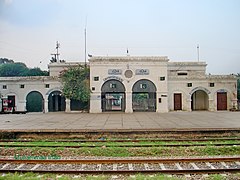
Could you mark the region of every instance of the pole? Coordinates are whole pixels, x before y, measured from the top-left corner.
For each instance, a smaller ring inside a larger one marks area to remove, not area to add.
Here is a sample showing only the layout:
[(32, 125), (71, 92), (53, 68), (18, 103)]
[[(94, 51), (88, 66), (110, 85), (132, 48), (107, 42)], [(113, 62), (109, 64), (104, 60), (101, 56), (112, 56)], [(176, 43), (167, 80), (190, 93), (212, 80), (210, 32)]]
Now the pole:
[(59, 55), (58, 50), (60, 46), (60, 44), (57, 40), (56, 48), (57, 52), (56, 56), (57, 58), (56, 59), (58, 63), (59, 61)]
[(197, 50), (198, 60), (199, 63), (199, 43), (197, 46)]
[(86, 42), (87, 44), (86, 40), (87, 36), (86, 38), (87, 35), (86, 30), (86, 26), (84, 30), (85, 40), (85, 68), (87, 65), (86, 60), (87, 56), (86, 58), (87, 54), (86, 56), (87, 51), (86, 48)]

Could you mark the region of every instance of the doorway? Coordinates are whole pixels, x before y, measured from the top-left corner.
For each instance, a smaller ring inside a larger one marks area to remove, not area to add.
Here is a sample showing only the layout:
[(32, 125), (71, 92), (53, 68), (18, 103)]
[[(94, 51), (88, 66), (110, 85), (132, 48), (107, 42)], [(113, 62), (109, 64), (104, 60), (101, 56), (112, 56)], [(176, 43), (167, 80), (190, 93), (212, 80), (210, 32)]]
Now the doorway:
[(120, 111), (125, 112), (125, 88), (121, 81), (115, 80), (108, 80), (102, 85), (101, 92), (102, 90), (101, 97), (101, 104), (102, 112), (109, 111)]
[(191, 97), (191, 109), (194, 111), (208, 110), (209, 104), (208, 94), (204, 91), (202, 90), (198, 90), (194, 92)]
[(43, 112), (44, 103), (42, 94), (36, 91), (33, 91), (29, 93), (26, 98), (26, 108), (27, 112)]
[(180, 93), (174, 93), (174, 109), (175, 111), (180, 110), (182, 110), (182, 94)]
[(48, 111), (50, 112), (65, 111), (66, 106), (65, 99), (65, 98), (60, 91), (54, 91), (50, 93), (48, 97), (48, 109), (49, 109)]
[(217, 95), (217, 110), (227, 110), (227, 92), (218, 92)]
[(133, 111), (140, 111), (147, 112), (145, 111), (152, 112), (156, 112), (156, 87), (152, 81), (146, 79), (142, 79), (142, 80), (137, 81), (134, 85), (132, 89), (132, 105)]

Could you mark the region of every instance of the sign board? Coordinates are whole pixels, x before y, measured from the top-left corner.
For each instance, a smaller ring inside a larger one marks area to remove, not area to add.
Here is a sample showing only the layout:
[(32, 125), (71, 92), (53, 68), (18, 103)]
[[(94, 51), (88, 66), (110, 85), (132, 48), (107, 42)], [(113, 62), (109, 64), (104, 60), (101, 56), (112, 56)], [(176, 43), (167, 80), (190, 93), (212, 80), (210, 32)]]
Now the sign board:
[(103, 81), (113, 80), (117, 80), (121, 82), (123, 82), (123, 79), (119, 77), (115, 76), (111, 76), (104, 78)]
[(122, 70), (120, 69), (108, 69), (108, 74), (111, 75), (121, 75), (122, 74)]
[(149, 75), (149, 69), (136, 69), (135, 73), (136, 71), (136, 75)]

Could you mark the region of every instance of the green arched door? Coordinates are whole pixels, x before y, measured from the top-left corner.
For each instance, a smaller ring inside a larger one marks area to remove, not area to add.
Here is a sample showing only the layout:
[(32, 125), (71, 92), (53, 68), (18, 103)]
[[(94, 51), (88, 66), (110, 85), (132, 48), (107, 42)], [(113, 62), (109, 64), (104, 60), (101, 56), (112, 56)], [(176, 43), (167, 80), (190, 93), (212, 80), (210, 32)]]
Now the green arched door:
[(43, 97), (41, 93), (37, 91), (33, 91), (29, 93), (26, 98), (26, 106), (27, 112), (43, 112), (44, 106), (43, 101), (44, 103), (43, 98)]

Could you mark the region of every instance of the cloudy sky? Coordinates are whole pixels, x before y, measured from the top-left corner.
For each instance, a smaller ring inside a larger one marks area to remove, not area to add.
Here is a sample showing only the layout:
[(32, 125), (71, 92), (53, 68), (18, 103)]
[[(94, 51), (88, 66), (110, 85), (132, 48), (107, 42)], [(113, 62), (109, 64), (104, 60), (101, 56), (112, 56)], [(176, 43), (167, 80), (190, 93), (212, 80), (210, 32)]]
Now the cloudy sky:
[(51, 57), (50, 53), (55, 53), (55, 47), (56, 41), (60, 41), (60, 58), (69, 61), (84, 61), (84, 28), (87, 27), (87, 52), (93, 55), (126, 56), (127, 47), (131, 56), (168, 56), (171, 61), (197, 61), (197, 46), (199, 43), (200, 55), (200, 61), (206, 61), (208, 65), (207, 73), (218, 74), (240, 73), (240, 0), (0, 0), (0, 57), (4, 57), (19, 61), (26, 63), (28, 67), (39, 67), (46, 70)]

